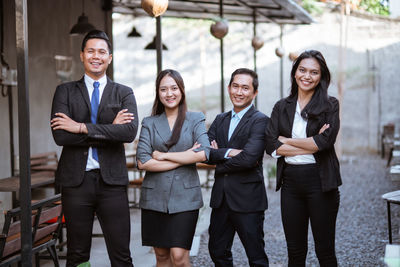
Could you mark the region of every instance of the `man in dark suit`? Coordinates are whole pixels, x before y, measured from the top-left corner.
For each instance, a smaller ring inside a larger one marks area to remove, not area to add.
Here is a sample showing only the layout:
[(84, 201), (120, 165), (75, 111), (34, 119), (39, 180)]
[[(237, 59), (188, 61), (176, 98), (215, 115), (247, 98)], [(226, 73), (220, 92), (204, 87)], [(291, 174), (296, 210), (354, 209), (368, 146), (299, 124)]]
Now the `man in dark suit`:
[(216, 164), (215, 175), (215, 180), (212, 190), (210, 205), (212, 209), (209, 231), (209, 251), (213, 261), (217, 267), (233, 266), (231, 249), (235, 232), (237, 233), (246, 251), (250, 266), (268, 266), (268, 259), (264, 249), (264, 233), (263, 228), (264, 212), (267, 208), (267, 199), (262, 167), (263, 151), (265, 144), (265, 131), (269, 118), (255, 109), (252, 103), (258, 92), (258, 77), (254, 71), (243, 68), (233, 72), (229, 83), (228, 90), (233, 107), (232, 111), (219, 114), (210, 127), (208, 134), (211, 145), (210, 158), (209, 163)]
[(102, 228), (110, 260), (112, 266), (133, 266), (129, 248), (130, 236), (130, 217), (127, 194), (128, 177), (124, 147), (124, 142), (132, 142), (136, 136), (138, 124), (136, 101), (131, 88), (115, 83), (106, 76), (106, 70), (112, 59), (110, 42), (107, 35), (101, 31), (95, 30), (88, 33), (83, 39), (80, 57), (85, 69), (85, 75), (81, 80), (62, 84), (57, 87), (53, 100), (51, 118), (52, 131), (55, 142), (63, 148), (56, 174), (56, 183), (61, 187), (63, 210), (65, 215), (67, 231), (67, 266), (76, 266), (89, 260), (94, 216), (96, 214)]

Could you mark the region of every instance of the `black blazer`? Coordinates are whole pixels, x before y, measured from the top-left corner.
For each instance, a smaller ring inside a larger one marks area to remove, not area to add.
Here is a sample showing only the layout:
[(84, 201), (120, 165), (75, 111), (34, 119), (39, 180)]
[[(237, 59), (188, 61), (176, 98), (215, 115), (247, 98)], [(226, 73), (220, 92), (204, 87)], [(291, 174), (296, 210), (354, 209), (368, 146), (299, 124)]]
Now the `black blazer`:
[[(256, 110), (253, 105), (245, 114), (240, 121), (228, 142), (228, 134), (231, 117), (231, 112), (226, 112), (218, 115), (210, 127), (208, 134), (210, 142), (216, 139), (219, 149), (211, 149), (209, 163), (216, 164), (215, 175), (215, 180), (212, 191), (210, 205), (213, 208), (217, 208), (221, 205), (224, 195), (230, 208), (235, 211), (240, 212), (253, 212), (267, 210), (267, 199), (262, 166), (265, 141), (265, 130), (269, 119), (266, 115)], [(224, 156), (228, 148), (240, 149), (244, 150), (238, 155), (229, 159), (225, 159)]]
[[(331, 105), (329, 111), (321, 113), (317, 118), (308, 118), (306, 131), (307, 137), (313, 137), (315, 142), (319, 149), (314, 155), (321, 179), (322, 191), (326, 192), (337, 188), (342, 184), (340, 172), (339, 162), (336, 155), (334, 145), (340, 127), (339, 112), (339, 103), (337, 99), (333, 97), (329, 97), (329, 105)], [(280, 136), (291, 138), (294, 118), (297, 101), (297, 96), (295, 97), (289, 97), (282, 99), (275, 104), (271, 116), (271, 121), (266, 131), (266, 153), (271, 154), (283, 144), (277, 139)], [(279, 190), (282, 184), (282, 175), (285, 162), (283, 155), (277, 162), (277, 178), (276, 191)], [(330, 127), (321, 134), (318, 132), (325, 123), (330, 124)]]
[[(128, 184), (128, 178), (124, 146), (123, 142), (132, 142), (136, 136), (138, 125), (138, 118), (136, 102), (132, 89), (114, 82), (107, 77), (107, 84), (103, 92), (98, 111), (97, 124), (92, 124), (90, 119), (91, 107), (88, 93), (83, 77), (81, 80), (62, 84), (58, 86), (54, 95), (52, 107), (51, 118), (55, 117), (54, 113), (61, 112), (65, 114), (75, 121), (85, 123), (88, 130), (88, 134), (75, 134), (62, 130), (52, 130), (53, 137), (57, 145), (63, 146), (62, 152), (56, 173), (56, 183), (66, 187), (78, 186), (83, 180), (84, 174), (86, 167), (88, 155), (88, 149), (90, 146), (97, 147), (101, 174), (105, 183), (116, 185), (124, 185)], [(112, 123), (117, 114), (120, 110), (126, 108), (130, 112), (134, 114), (134, 119), (130, 124), (113, 125)]]

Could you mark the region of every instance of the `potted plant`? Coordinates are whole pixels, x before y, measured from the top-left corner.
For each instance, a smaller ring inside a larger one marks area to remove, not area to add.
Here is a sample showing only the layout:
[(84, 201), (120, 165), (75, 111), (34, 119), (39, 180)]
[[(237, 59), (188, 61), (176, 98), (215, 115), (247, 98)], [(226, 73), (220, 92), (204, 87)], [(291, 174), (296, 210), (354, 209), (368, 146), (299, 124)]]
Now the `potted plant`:
[(277, 171), (276, 164), (272, 164), (267, 166), (268, 185), (268, 188), (274, 188), (276, 184), (276, 173)]

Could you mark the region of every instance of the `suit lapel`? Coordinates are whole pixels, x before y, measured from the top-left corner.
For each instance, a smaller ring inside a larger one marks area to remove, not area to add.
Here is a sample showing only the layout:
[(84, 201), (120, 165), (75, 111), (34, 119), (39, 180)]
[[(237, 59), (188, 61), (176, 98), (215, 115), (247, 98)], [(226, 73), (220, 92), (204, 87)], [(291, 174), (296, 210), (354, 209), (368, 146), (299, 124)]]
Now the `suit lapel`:
[(286, 121), (289, 122), (289, 126), (288, 129), (285, 129), (290, 133), (290, 137), (292, 131), (294, 119), (294, 115), (296, 111), (297, 98), (297, 94), (295, 97), (287, 98), (286, 97), (287, 105), (285, 105), (285, 115), (287, 116)]
[(222, 139), (224, 143), (221, 147), (225, 147), (228, 143), (228, 135), (230, 123), (231, 117), (231, 112), (227, 112), (223, 119), (222, 124), (222, 132), (221, 130), (222, 135)]
[(255, 111), (255, 109), (253, 105), (244, 115), (237, 126), (232, 134), (232, 135), (229, 142), (234, 139), (241, 130), (248, 122), (249, 120), (252, 116)]
[(165, 144), (170, 139), (171, 135), (172, 134), (170, 129), (169, 126), (167, 118), (164, 112), (155, 119), (155, 124), (154, 122), (155, 128), (158, 134)]
[(77, 80), (77, 85), (80, 90), (81, 93), (87, 105), (89, 111), (91, 112), (91, 103), (89, 97), (88, 90), (86, 86), (84, 81), (84, 77), (81, 77), (83, 78), (78, 81)]
[(115, 84), (112, 80), (107, 77), (107, 83), (104, 89), (100, 102), (98, 111), (97, 120), (98, 120), (101, 113), (106, 106), (108, 102), (110, 99), (113, 88)]

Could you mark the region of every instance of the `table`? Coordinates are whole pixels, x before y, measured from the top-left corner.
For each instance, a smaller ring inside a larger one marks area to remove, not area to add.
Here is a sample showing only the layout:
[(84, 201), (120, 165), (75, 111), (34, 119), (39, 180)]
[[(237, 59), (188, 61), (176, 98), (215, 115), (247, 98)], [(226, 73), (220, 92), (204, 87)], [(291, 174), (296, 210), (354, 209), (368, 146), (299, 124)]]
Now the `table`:
[(390, 205), (391, 203), (400, 205), (400, 190), (398, 190), (396, 191), (390, 192), (382, 195), (382, 198), (387, 201), (387, 205), (388, 223), (389, 243), (390, 244), (392, 244), (392, 237), (391, 216)]
[[(0, 179), (0, 192), (12, 192), (12, 202), (13, 208), (17, 206), (17, 202), (16, 195), (20, 188), (20, 177), (18, 176), (12, 176), (14, 177), (3, 178), (5, 179)], [(36, 188), (41, 187), (47, 185), (54, 184), (55, 180), (54, 172), (48, 171), (43, 171), (41, 172), (36, 172), (31, 174), (31, 188)]]

